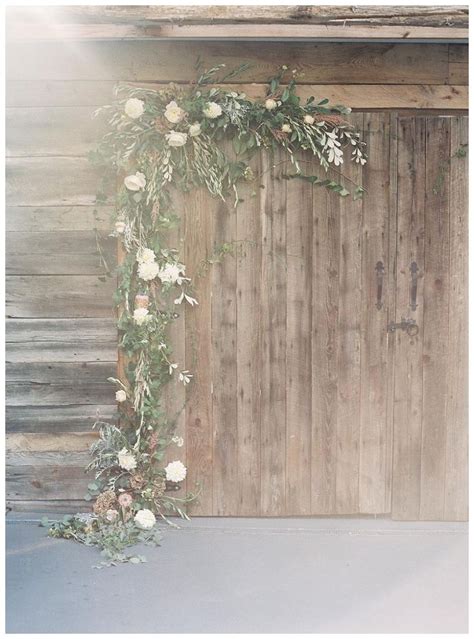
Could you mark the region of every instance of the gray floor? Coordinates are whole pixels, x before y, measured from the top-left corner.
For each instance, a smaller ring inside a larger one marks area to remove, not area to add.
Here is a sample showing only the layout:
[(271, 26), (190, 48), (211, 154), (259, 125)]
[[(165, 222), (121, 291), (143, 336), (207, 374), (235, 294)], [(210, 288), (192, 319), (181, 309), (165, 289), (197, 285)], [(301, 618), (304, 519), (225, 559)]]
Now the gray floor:
[(405, 523), (368, 519), (194, 519), (179, 530), (167, 529), (161, 548), (145, 548), (149, 563), (96, 570), (91, 567), (99, 561), (96, 551), (68, 541), (49, 539), (33, 521), (34, 515), (10, 514), (7, 518), (7, 633), (169, 633), (198, 632), (391, 633), (467, 632), (467, 524)]

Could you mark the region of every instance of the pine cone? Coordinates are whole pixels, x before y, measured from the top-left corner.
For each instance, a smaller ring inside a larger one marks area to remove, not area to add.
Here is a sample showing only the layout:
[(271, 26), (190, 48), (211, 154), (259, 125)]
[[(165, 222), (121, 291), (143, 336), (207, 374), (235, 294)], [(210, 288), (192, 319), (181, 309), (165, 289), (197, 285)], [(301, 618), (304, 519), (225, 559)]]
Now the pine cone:
[(130, 476), (129, 483), (130, 481), (130, 487), (134, 490), (139, 490), (146, 484), (145, 479), (142, 474), (138, 473), (134, 473), (134, 474)]
[(165, 491), (166, 487), (166, 482), (164, 478), (159, 478), (154, 481), (153, 488), (153, 500), (156, 501), (161, 497), (162, 497)]
[(100, 516), (104, 516), (109, 509), (112, 509), (116, 506), (117, 500), (115, 493), (111, 490), (108, 490), (98, 496), (93, 508), (95, 514)]

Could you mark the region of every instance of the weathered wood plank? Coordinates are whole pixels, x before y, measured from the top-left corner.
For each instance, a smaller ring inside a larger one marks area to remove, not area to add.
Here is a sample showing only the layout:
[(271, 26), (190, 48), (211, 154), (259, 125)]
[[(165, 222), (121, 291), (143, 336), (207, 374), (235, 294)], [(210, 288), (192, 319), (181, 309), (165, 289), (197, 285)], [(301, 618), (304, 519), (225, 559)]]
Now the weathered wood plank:
[[(238, 428), (237, 437), (238, 499), (237, 514), (241, 516), (258, 516), (260, 512), (260, 411), (261, 389), (260, 373), (261, 341), (260, 310), (261, 282), (260, 278), (261, 264), (261, 237), (260, 202), (257, 191), (260, 178), (256, 176), (256, 180), (239, 188), (239, 194), (243, 201), (239, 203), (237, 210), (236, 237), (239, 242), (237, 249), (237, 294), (236, 305), (237, 327), (237, 420)], [(260, 161), (257, 157), (252, 164), (255, 175), (260, 176)]]
[[(341, 514), (359, 513), (359, 465), (360, 443), (360, 393), (361, 381), (360, 358), (362, 294), (361, 289), (361, 250), (362, 202), (339, 198), (340, 230), (339, 304), (338, 325), (339, 338), (337, 359), (338, 373), (337, 451), (336, 466), (336, 511)], [(362, 177), (360, 166), (351, 162), (343, 171), (347, 177), (357, 184), (361, 184)], [(351, 120), (356, 127), (361, 129), (363, 125), (362, 115), (355, 115)]]
[(290, 180), (287, 185), (286, 207), (287, 211), (286, 224), (286, 261), (287, 265), (286, 330), (286, 480), (286, 513), (290, 515), (311, 515), (311, 480), (312, 383), (311, 324), (312, 290), (312, 237), (313, 185), (299, 180)]
[(468, 321), (467, 293), (468, 289), (468, 230), (468, 174), (467, 157), (455, 157), (456, 152), (468, 143), (468, 118), (457, 118), (451, 121), (451, 160), (449, 180), (450, 257), (449, 272), (450, 281), (449, 298), (448, 371), (448, 390), (446, 416), (446, 466), (444, 516), (446, 520), (467, 520), (468, 516)]
[(29, 432), (42, 433), (58, 433), (90, 431), (97, 420), (114, 421), (116, 417), (116, 405), (114, 400), (114, 404), (98, 405), (90, 405), (80, 404), (71, 406), (67, 405), (53, 406), (14, 406), (6, 408), (6, 419), (7, 431), (13, 433)]
[(448, 339), (439, 337), (449, 335), (449, 262), (450, 258), (449, 235), (449, 181), (450, 143), (450, 118), (426, 118), (426, 194), (424, 274), (423, 345), (423, 414), (421, 454), (420, 519), (437, 520), (444, 519), (444, 505), (446, 438), (446, 416), (448, 389), (447, 369), (448, 359)]
[(449, 77), (449, 84), (465, 85), (469, 84), (468, 79), (469, 72), (468, 49), (468, 45), (462, 45), (450, 44), (449, 47), (448, 61)]
[[(6, 275), (98, 275), (103, 276), (106, 270), (104, 259), (110, 272), (115, 271), (116, 259), (116, 241), (104, 234), (95, 233), (91, 230), (86, 231), (28, 232), (16, 232), (7, 235), (6, 250)], [(98, 242), (101, 250), (101, 258), (98, 252)]]
[(95, 228), (102, 232), (112, 230), (111, 217), (114, 208), (106, 206), (102, 207), (76, 206), (64, 207), (58, 206), (48, 207), (21, 206), (17, 207), (6, 207), (6, 233), (56, 232), (60, 231), (69, 232), (90, 232)]
[(202, 189), (186, 196), (186, 226), (185, 249), (187, 272), (192, 279), (199, 306), (186, 309), (186, 367), (194, 373), (194, 380), (187, 390), (186, 425), (187, 458), (189, 470), (187, 478), (188, 490), (193, 490), (197, 483), (201, 489), (199, 501), (189, 505), (189, 512), (198, 515), (213, 515), (213, 432), (212, 409), (212, 364), (211, 321), (211, 281), (209, 275), (198, 277), (198, 273), (202, 264), (212, 253), (213, 222), (217, 213), (215, 203)]
[(73, 500), (69, 499), (63, 500), (54, 500), (56, 499), (45, 500), (9, 499), (6, 503), (7, 510), (13, 512), (40, 513), (44, 513), (48, 515), (55, 513), (63, 515), (66, 514), (75, 514), (79, 512), (88, 512), (92, 510), (92, 504), (82, 499), (78, 500)]
[[(359, 507), (361, 513), (386, 513), (387, 439), (387, 375), (388, 371), (387, 330), (388, 321), (387, 306), (389, 290), (387, 286), (390, 277), (388, 243), (389, 237), (390, 193), (389, 189), (390, 171), (390, 114), (366, 114), (364, 118), (364, 138), (367, 143), (367, 151), (371, 164), (363, 173), (363, 184), (366, 191), (362, 202), (363, 210), (361, 245), (362, 272), (361, 331), (360, 447), (359, 474)], [(380, 261), (384, 270), (382, 284), (381, 308), (377, 308), (377, 290), (378, 286), (376, 266)]]
[[(212, 376), (213, 392), (212, 413), (214, 438), (213, 445), (213, 514), (219, 516), (232, 515), (238, 511), (239, 495), (238, 479), (240, 470), (238, 466), (237, 366), (237, 302), (236, 298), (237, 278), (237, 258), (234, 252), (212, 267), (211, 331), (212, 341)], [(232, 202), (226, 204), (220, 203), (215, 215), (213, 236), (214, 246), (217, 250), (225, 243), (235, 243), (237, 214)]]
[(104, 116), (93, 117), (93, 109), (89, 107), (63, 107), (50, 106), (46, 107), (6, 108), (6, 157), (61, 156), (66, 155), (85, 156), (96, 144), (105, 131)]
[(340, 230), (341, 221), (337, 196), (330, 196), (326, 190), (315, 189), (313, 195), (312, 299), (312, 426), (311, 449), (311, 493), (313, 514), (336, 514), (336, 469), (337, 447), (338, 394), (338, 376), (337, 359), (339, 335), (337, 330), (339, 310)]
[(92, 276), (74, 275), (70, 276), (8, 276), (6, 282), (6, 301), (7, 317), (19, 318), (88, 317), (113, 317), (112, 296), (115, 286), (115, 282), (108, 278), (102, 281)]
[(114, 81), (98, 80), (37, 80), (33, 78), (29, 80), (17, 80), (13, 76), (7, 85), (5, 98), (7, 107), (89, 107), (96, 107), (110, 103), (113, 96)]
[(423, 314), (424, 305), (423, 290), (423, 278), (418, 278), (418, 307), (415, 312), (410, 310), (410, 264), (416, 262), (422, 275), (424, 271), (425, 203), (425, 143), (426, 133), (425, 118), (401, 118), (398, 127), (398, 201), (396, 287), (396, 311), (391, 321), (401, 321), (401, 317), (413, 317), (419, 326), (419, 334), (411, 337), (399, 329), (394, 336), (394, 389), (392, 518), (406, 520), (418, 520), (420, 512), (420, 472), (423, 407), (422, 372), (423, 368), (423, 333), (424, 329)]
[(6, 200), (8, 205), (13, 206), (21, 205), (26, 206), (51, 206), (94, 205), (99, 183), (99, 179), (96, 170), (86, 158), (62, 157), (49, 157), (47, 158), (9, 158), (6, 167)]
[(262, 184), (260, 206), (262, 239), (261, 306), (262, 343), (261, 378), (261, 515), (272, 516), (284, 514), (286, 507), (286, 400), (285, 378), (286, 358), (286, 198), (286, 180), (275, 179), (271, 164), (277, 165), (285, 159), (279, 150), (271, 159), (267, 153), (262, 156)]
[[(63, 43), (26, 43), (7, 46), (7, 82), (47, 81), (43, 88), (46, 95), (54, 89), (53, 81), (64, 80), (72, 87), (72, 81), (87, 82), (101, 80), (109, 84), (113, 80), (164, 82), (179, 80), (185, 82), (195, 79), (194, 63), (199, 56), (205, 69), (224, 62), (231, 69), (237, 62), (250, 64), (250, 68), (237, 78), (238, 83), (266, 82), (279, 66), (287, 64), (290, 69), (295, 68), (306, 75), (300, 78), (301, 83), (340, 84), (446, 84), (449, 80), (448, 57), (448, 45), (432, 44), (428, 49), (419, 44), (365, 43), (285, 43), (284, 48), (277, 42), (256, 43), (248, 41), (243, 48), (240, 42), (165, 42), (123, 41), (111, 42), (81, 43), (74, 47), (64, 47)], [(31, 95), (29, 106), (37, 103), (35, 96)], [(101, 98), (99, 104), (103, 102), (104, 90), (100, 88)]]
[(89, 452), (91, 445), (98, 439), (98, 432), (80, 432), (78, 433), (72, 432), (70, 433), (7, 433), (5, 439), (5, 445), (7, 453), (14, 452), (18, 453), (41, 452)]

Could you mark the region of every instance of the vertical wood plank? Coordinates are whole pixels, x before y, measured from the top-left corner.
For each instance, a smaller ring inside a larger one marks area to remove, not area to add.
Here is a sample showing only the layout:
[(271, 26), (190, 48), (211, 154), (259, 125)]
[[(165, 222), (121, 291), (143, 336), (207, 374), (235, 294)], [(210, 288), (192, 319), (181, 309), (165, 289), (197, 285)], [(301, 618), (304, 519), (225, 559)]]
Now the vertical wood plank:
[(262, 247), (261, 297), (262, 330), (262, 349), (261, 376), (262, 382), (261, 413), (261, 509), (262, 515), (285, 515), (286, 469), (286, 391), (285, 386), (286, 348), (285, 344), (286, 336), (286, 180), (274, 179), (271, 164), (278, 165), (284, 158), (281, 151), (277, 151), (273, 158), (265, 152), (262, 158), (262, 183), (264, 187), (261, 192)]
[(313, 514), (336, 514), (336, 490), (337, 422), (338, 405), (337, 392), (338, 377), (337, 362), (338, 343), (339, 285), (340, 217), (336, 197), (325, 190), (316, 188), (313, 193), (312, 275), (312, 427), (311, 450), (311, 494)]
[[(349, 197), (340, 199), (339, 205), (340, 215), (340, 239), (339, 306), (338, 325), (339, 339), (337, 360), (338, 364), (338, 410), (337, 433), (336, 488), (336, 512), (342, 514), (358, 513), (359, 509), (359, 489), (360, 409), (360, 391), (361, 387), (360, 366), (361, 314), (361, 242), (362, 200), (354, 201)], [(343, 166), (343, 173), (357, 184), (361, 184), (361, 171), (359, 166), (354, 163), (349, 163)], [(357, 128), (362, 128), (363, 124), (362, 114), (354, 115), (351, 120)]]
[(468, 117), (458, 117), (451, 120), (451, 156), (449, 191), (450, 195), (450, 253), (448, 367), (447, 373), (448, 377), (446, 453), (446, 466), (444, 516), (446, 520), (467, 520), (468, 512), (468, 414), (467, 409), (468, 387), (468, 320), (467, 316), (468, 254), (467, 240), (468, 236), (468, 162), (466, 157), (456, 155), (468, 141)]
[(420, 519), (441, 520), (444, 514), (444, 487), (445, 473), (447, 376), (449, 302), (449, 187), (450, 141), (450, 118), (428, 117), (426, 127), (426, 191), (425, 236), (423, 334), (423, 420), (421, 450)]
[(312, 384), (311, 320), (312, 290), (311, 278), (312, 268), (312, 196), (313, 186), (309, 183), (294, 179), (287, 183), (286, 253), (287, 269), (286, 354), (286, 439), (287, 497), (286, 515), (306, 515), (311, 513), (311, 478)]
[[(373, 113), (364, 115), (364, 133), (370, 165), (363, 171), (363, 181), (366, 192), (363, 199), (363, 222), (361, 244), (362, 274), (361, 329), (361, 369), (359, 506), (361, 513), (385, 513), (386, 503), (387, 393), (388, 355), (387, 346), (387, 325), (388, 281), (390, 274), (388, 247), (390, 203), (389, 183), (390, 173), (390, 128), (389, 115), (384, 113)], [(378, 262), (382, 263), (384, 270), (382, 285), (382, 308), (377, 309), (377, 279), (376, 266)]]
[(242, 516), (258, 516), (260, 512), (260, 415), (261, 383), (260, 376), (261, 330), (260, 298), (261, 242), (259, 184), (260, 162), (257, 156), (252, 164), (256, 178), (251, 183), (240, 186), (239, 191), (242, 200), (237, 209), (236, 235), (239, 243), (237, 257), (237, 387), (238, 441), (237, 445), (238, 459), (238, 502), (236, 514)]
[(211, 283), (209, 275), (197, 277), (203, 262), (212, 252), (212, 233), (214, 218), (216, 214), (215, 203), (201, 188), (186, 196), (185, 203), (186, 226), (185, 247), (187, 272), (193, 281), (195, 292), (199, 305), (185, 308), (186, 336), (185, 340), (186, 368), (192, 371), (195, 376), (187, 391), (186, 420), (186, 434), (188, 469), (187, 484), (188, 490), (194, 490), (196, 483), (201, 489), (199, 500), (190, 505), (189, 512), (194, 515), (213, 515), (213, 478), (212, 474), (213, 454), (212, 413), (212, 367), (211, 328)]
[[(237, 276), (236, 266), (237, 262), (236, 254), (227, 254), (220, 263), (213, 264), (211, 272), (212, 288), (212, 327), (211, 331), (213, 371), (212, 375), (213, 393), (212, 411), (214, 446), (213, 481), (213, 514), (218, 515), (235, 515), (238, 509), (239, 494), (238, 487), (237, 386), (237, 321), (236, 298)], [(227, 203), (219, 202), (214, 221), (214, 246), (217, 251), (223, 243), (235, 242), (236, 237), (236, 225), (237, 213), (232, 201)]]
[(394, 346), (393, 455), (392, 503), (392, 518), (404, 520), (418, 520), (420, 510), (420, 466), (423, 400), (422, 376), (423, 360), (423, 278), (418, 278), (418, 307), (415, 312), (409, 311), (410, 263), (416, 261), (422, 275), (424, 268), (425, 180), (425, 117), (411, 118), (400, 118), (398, 129), (398, 206), (396, 272), (396, 312), (390, 321), (400, 321), (402, 317), (414, 317), (419, 327), (419, 335), (411, 337), (399, 329), (393, 336)]

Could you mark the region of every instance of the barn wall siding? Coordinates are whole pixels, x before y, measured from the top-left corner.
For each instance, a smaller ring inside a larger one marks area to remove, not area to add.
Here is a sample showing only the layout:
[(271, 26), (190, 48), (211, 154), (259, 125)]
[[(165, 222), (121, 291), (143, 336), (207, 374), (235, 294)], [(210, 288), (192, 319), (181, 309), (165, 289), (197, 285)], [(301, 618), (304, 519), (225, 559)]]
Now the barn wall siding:
[[(103, 240), (106, 258), (114, 264), (117, 250), (106, 234), (112, 206), (95, 207), (96, 176), (85, 155), (101, 131), (102, 122), (91, 118), (94, 107), (109, 101), (116, 80), (147, 83), (190, 80), (198, 54), (205, 64), (247, 62), (253, 66), (239, 79), (243, 83), (264, 83), (279, 63), (302, 71), (301, 84), (326, 85), (330, 94), (355, 96), (371, 108), (393, 105), (394, 96), (403, 95), (407, 107), (449, 108), (453, 101), (464, 97), (467, 83), (467, 47), (462, 45), (372, 44), (330, 44), (184, 43), (124, 42), (13, 44), (7, 50), (7, 396), (8, 500), (16, 507), (63, 507), (81, 499), (87, 480), (82, 471), (85, 439), (97, 414), (106, 419), (114, 416), (113, 388), (104, 381), (116, 367), (116, 333), (111, 298), (114, 281), (101, 277), (94, 227)], [(212, 311), (201, 305), (190, 321), (206, 341), (197, 345), (202, 355), (216, 352), (224, 363), (234, 357), (208, 332), (213, 321), (228, 325), (228, 343), (238, 343), (234, 368), (225, 373), (225, 393), (237, 396), (235, 407), (211, 402), (209, 391), (224, 382), (219, 370), (197, 381), (184, 428), (197, 460), (193, 472), (203, 481), (203, 500), (195, 512), (250, 513), (261, 507), (262, 514), (279, 514), (286, 494), (291, 497), (295, 514), (335, 507), (343, 511), (348, 503), (356, 513), (361, 498), (368, 508), (386, 511), (387, 495), (375, 494), (367, 483), (368, 473), (386, 473), (385, 461), (361, 458), (343, 461), (364, 471), (356, 495), (348, 484), (342, 498), (334, 493), (338, 468), (311, 467), (306, 452), (281, 422), (280, 412), (273, 414), (272, 431), (261, 435), (270, 448), (264, 448), (243, 430), (235, 442), (224, 427), (215, 434), (195, 415), (216, 413), (224, 425), (231, 411), (259, 420), (261, 411), (271, 411), (275, 401), (285, 403), (287, 413), (311, 434), (311, 420), (298, 393), (304, 381), (297, 362), (310, 352), (296, 341), (297, 322), (310, 326), (311, 316), (294, 317), (294, 309), (317, 284), (299, 277), (312, 258), (310, 224), (299, 199), (312, 199), (317, 211), (319, 194), (295, 194), (289, 184), (284, 194), (274, 190), (271, 201), (259, 203), (263, 217), (255, 217), (255, 203), (246, 204), (237, 217), (225, 216), (225, 226), (211, 230), (215, 237), (265, 232), (264, 241), (272, 243), (273, 252), (250, 245), (215, 272), (212, 283), (204, 279), (198, 285), (200, 299), (211, 294), (211, 284), (225, 298), (237, 290), (226, 309), (237, 321), (234, 328), (227, 317), (205, 316)], [(276, 280), (260, 310), (265, 321), (277, 323), (270, 343), (264, 342), (254, 328), (261, 317), (247, 315), (246, 310), (262, 293), (252, 283), (252, 265), (261, 265), (278, 277), (278, 270), (289, 264), (286, 301), (276, 318), (270, 315), (272, 299), (281, 294)], [(264, 359), (270, 352), (288, 363), (286, 378), (267, 384), (269, 396), (257, 397), (254, 391), (269, 373), (269, 367), (260, 369), (261, 381), (247, 378), (255, 348)], [(259, 503), (256, 469), (269, 476), (274, 463), (291, 470), (271, 501)], [(185, 233), (203, 252), (210, 248), (211, 209), (204, 210), (196, 203), (196, 214), (203, 218)], [(298, 474), (316, 479), (323, 472), (328, 494), (316, 495), (299, 491)], [(298, 228), (288, 224), (286, 218), (264, 214), (297, 202)], [(229, 504), (213, 486), (235, 480), (235, 491)], [(366, 303), (348, 280), (346, 306)], [(380, 437), (369, 414), (362, 435), (366, 438)], [(245, 466), (246, 482), (228, 475), (232, 464)], [(313, 432), (329, 448), (339, 446), (327, 433)], [(374, 223), (366, 207), (358, 213), (371, 230)], [(363, 253), (360, 274), (371, 268), (371, 256)], [(362, 365), (369, 370), (372, 352), (362, 350)], [(462, 483), (457, 474), (448, 476), (451, 491)], [(218, 452), (215, 467), (208, 465), (213, 444)], [(352, 234), (352, 229), (327, 227), (327, 232)], [(453, 221), (452, 234), (458, 233), (463, 223)], [(311, 348), (325, 348), (324, 335)], [(286, 439), (286, 457), (280, 459), (282, 442)], [(452, 398), (449, 411), (462, 410)], [(299, 255), (299, 261), (287, 260), (286, 253)], [(325, 392), (332, 393), (330, 370)], [(286, 384), (288, 391), (280, 399), (278, 392)], [(183, 338), (184, 324), (175, 329)], [(275, 252), (283, 257), (271, 264)], [(452, 331), (462, 331), (451, 321)], [(336, 437), (353, 436), (341, 431)]]

